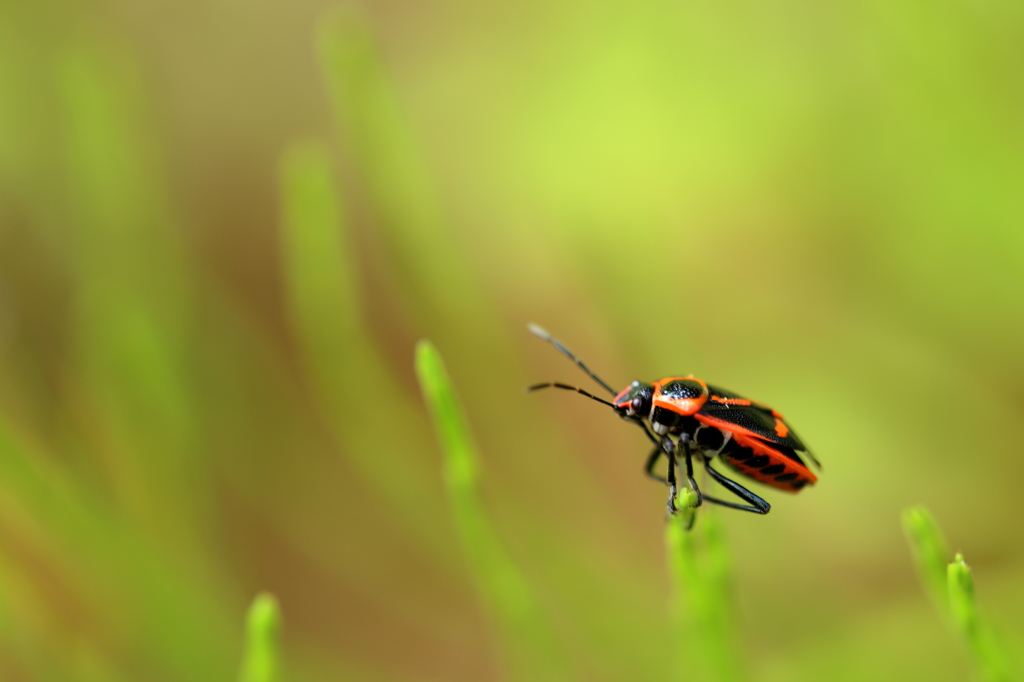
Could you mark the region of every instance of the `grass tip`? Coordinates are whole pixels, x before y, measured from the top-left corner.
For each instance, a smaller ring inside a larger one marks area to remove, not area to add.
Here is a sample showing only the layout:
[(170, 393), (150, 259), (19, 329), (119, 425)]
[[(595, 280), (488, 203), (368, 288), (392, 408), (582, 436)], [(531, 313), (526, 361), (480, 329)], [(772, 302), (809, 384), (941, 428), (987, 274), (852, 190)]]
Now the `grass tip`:
[(908, 533), (917, 538), (924, 537), (938, 537), (938, 527), (933, 517), (927, 508), (921, 505), (917, 505), (904, 510), (902, 517), (904, 527)]
[(976, 648), (977, 642), (971, 642), (978, 635), (979, 624), (974, 595), (974, 583), (972, 574), (962, 555), (958, 553), (955, 559), (947, 566), (947, 587), (950, 611), (954, 621), (967, 638)]
[(952, 597), (952, 591), (956, 591), (964, 594), (973, 594), (973, 578), (972, 571), (963, 558), (962, 554), (958, 553), (947, 569), (947, 575)]
[(281, 609), (278, 603), (278, 599), (268, 592), (261, 592), (253, 598), (253, 602), (249, 609), (249, 613), (250, 621), (254, 617), (261, 620), (278, 619)]
[(275, 634), (280, 628), (280, 610), (278, 602), (275, 596), (268, 592), (261, 592), (253, 599), (248, 612), (247, 621), (250, 634)]
[(434, 377), (439, 369), (443, 366), (438, 352), (435, 346), (427, 339), (421, 339), (416, 343), (414, 352), (415, 358), (415, 367), (422, 381), (424, 377)]
[(924, 506), (915, 506), (905, 509), (902, 515), (902, 523), (920, 575), (931, 595), (940, 603), (945, 601), (943, 582), (947, 579), (945, 575), (948, 554), (946, 542), (941, 530), (930, 512)]
[(279, 678), (279, 639), (281, 624), (280, 610), (277, 598), (267, 592), (260, 592), (253, 600), (248, 611), (246, 621), (246, 648), (241, 673), (239, 678), (241, 682), (277, 682)]

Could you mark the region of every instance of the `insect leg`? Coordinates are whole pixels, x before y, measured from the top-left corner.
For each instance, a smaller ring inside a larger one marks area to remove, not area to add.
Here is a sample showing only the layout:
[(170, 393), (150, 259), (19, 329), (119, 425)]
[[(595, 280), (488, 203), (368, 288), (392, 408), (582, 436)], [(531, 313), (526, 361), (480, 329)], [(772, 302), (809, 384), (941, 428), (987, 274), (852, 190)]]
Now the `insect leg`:
[(726, 477), (711, 467), (709, 461), (705, 459), (705, 467), (708, 472), (716, 481), (750, 505), (748, 506), (722, 500), (708, 496), (704, 496), (704, 500), (726, 507), (761, 514), (767, 514), (770, 510), (770, 504), (763, 499), (734, 481)]
[(652, 452), (649, 457), (645, 469), (645, 473), (652, 478), (667, 485), (670, 484), (666, 478), (660, 476), (654, 472), (654, 468), (664, 451), (663, 447), (659, 443)]
[(677, 492), (677, 488), (675, 470), (675, 448), (674, 444), (667, 436), (662, 443), (668, 462), (668, 471), (667, 482), (670, 488), (667, 504), (667, 508), (670, 515), (674, 515), (677, 511), (675, 504), (675, 499)]
[[(670, 492), (667, 507), (670, 515), (678, 512), (675, 503), (677, 491), (677, 485), (675, 473), (675, 443), (667, 437), (660, 441), (652, 434), (642, 420), (637, 421), (648, 437), (656, 446), (647, 461), (646, 470), (647, 475), (666, 484), (670, 487)], [(693, 478), (691, 456), (688, 441), (683, 441), (685, 446), (688, 482), (698, 497), (697, 507), (701, 504), (703, 497), (699, 488)], [(668, 475), (667, 479), (656, 475), (652, 470), (663, 452), (668, 460)], [(695, 517), (693, 515), (686, 530), (692, 527)]]
[(697, 502), (695, 506), (701, 506), (703, 499), (703, 495), (693, 476), (692, 454), (688, 435), (686, 433), (679, 439), (684, 448), (686, 468), (687, 479), (690, 486), (697, 496)]

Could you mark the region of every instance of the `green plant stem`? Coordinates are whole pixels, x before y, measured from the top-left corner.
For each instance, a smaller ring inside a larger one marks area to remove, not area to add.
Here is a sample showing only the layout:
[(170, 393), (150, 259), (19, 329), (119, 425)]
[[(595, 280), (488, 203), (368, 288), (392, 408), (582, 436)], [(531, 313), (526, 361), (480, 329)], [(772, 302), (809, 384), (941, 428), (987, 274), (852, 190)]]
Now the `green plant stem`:
[(708, 513), (692, 531), (687, 530), (696, 510), (691, 506), (697, 496), (685, 488), (677, 497), (677, 506), (681, 511), (669, 519), (666, 528), (666, 545), (672, 589), (670, 613), (676, 633), (677, 679), (711, 679), (725, 682), (740, 679), (739, 656), (734, 645), (732, 589), (732, 565), (718, 517)]
[(962, 554), (958, 553), (947, 568), (948, 604), (953, 623), (964, 639), (974, 659), (976, 666), (988, 682), (1005, 682), (1016, 678), (1011, 672), (1008, 658), (990, 626), (978, 613), (975, 597), (973, 575)]
[(922, 584), (941, 615), (963, 638), (978, 670), (988, 682), (1003, 682), (1020, 679), (1015, 673), (1001, 641), (988, 623), (979, 613), (975, 598), (973, 576), (961, 553), (957, 553), (953, 561), (946, 564), (947, 546), (941, 530), (928, 510), (919, 506), (904, 510), (902, 521)]
[(525, 680), (564, 680), (562, 659), (554, 636), (540, 612), (537, 601), (523, 575), (511, 559), (493, 528), (480, 500), (478, 487), (480, 475), (479, 458), (464, 416), (440, 355), (431, 343), (423, 340), (416, 347), (416, 370), (426, 403), (432, 415), (444, 456), (443, 467), (445, 484), (452, 514), (481, 600), (501, 631), (506, 656), (517, 678)]
[(461, 240), (457, 238), (434, 183), (429, 164), (402, 99), (401, 92), (388, 69), (368, 13), (355, 3), (347, 3), (326, 14), (317, 31), (318, 52), (335, 112), (339, 137), (352, 163), (358, 168), (369, 208), (373, 212), (377, 238), (387, 243), (389, 253), (394, 262), (392, 274), (408, 305), (407, 312), (436, 338), (451, 333), (449, 325), (437, 325), (436, 319), (475, 321), (472, 325), (458, 327), (458, 338), (463, 339), (470, 333), (482, 359), (512, 352), (506, 337), (496, 332), (503, 324), (481, 286), (478, 273)]
[[(444, 514), (443, 502), (430, 483), (429, 461), (413, 456), (422, 450), (417, 444), (428, 431), (413, 398), (394, 388), (397, 383), (367, 332), (364, 323), (355, 257), (348, 235), (348, 222), (340, 202), (326, 148), (314, 141), (291, 145), (281, 162), (282, 223), (281, 230), (283, 263), (289, 319), (300, 346), (303, 367), (334, 438), (363, 479), (397, 510), (412, 504), (419, 512), (399, 516), (427, 549), (433, 547), (434, 527)], [(382, 456), (381, 433), (388, 432), (394, 419), (407, 426), (388, 435), (386, 450), (398, 456)], [(396, 457), (401, 456), (403, 475), (395, 476)], [(387, 403), (386, 413), (378, 407)]]
[(255, 597), (248, 611), (246, 626), (246, 645), (239, 680), (243, 682), (277, 682), (280, 678), (280, 660), (279, 647), (280, 625), (280, 612), (276, 598), (268, 593), (261, 593)]
[(902, 524), (912, 552), (919, 577), (929, 597), (944, 616), (948, 606), (946, 566), (948, 554), (947, 545), (941, 530), (929, 511), (925, 507), (917, 506), (906, 509), (902, 516)]

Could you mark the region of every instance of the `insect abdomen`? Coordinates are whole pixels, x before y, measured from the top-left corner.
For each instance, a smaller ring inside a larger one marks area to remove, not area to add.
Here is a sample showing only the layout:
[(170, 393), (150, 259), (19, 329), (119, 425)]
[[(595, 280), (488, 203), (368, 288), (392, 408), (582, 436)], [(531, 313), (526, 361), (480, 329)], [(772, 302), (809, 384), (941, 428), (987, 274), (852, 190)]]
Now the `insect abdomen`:
[(725, 446), (720, 456), (731, 468), (744, 475), (767, 485), (790, 492), (797, 492), (807, 485), (815, 483), (817, 478), (812, 472), (800, 463), (788, 457), (767, 443), (756, 438), (737, 434), (733, 436)]

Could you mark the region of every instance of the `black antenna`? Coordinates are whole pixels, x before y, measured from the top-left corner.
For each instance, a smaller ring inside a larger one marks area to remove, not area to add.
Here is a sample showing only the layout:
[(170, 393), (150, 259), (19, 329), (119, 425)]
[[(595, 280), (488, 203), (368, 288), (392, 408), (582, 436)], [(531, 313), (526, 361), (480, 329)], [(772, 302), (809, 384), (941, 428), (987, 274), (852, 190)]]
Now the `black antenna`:
[[(550, 335), (547, 331), (535, 324), (531, 323), (528, 326), (529, 331), (540, 338), (550, 343), (558, 350), (569, 358), (589, 376), (593, 379), (612, 395), (617, 395), (617, 392), (601, 379), (592, 372), (589, 368), (561, 343)], [(584, 393), (579, 389), (556, 384), (544, 384), (564, 388), (571, 388), (579, 392)]]
[(613, 403), (606, 401), (591, 394), (580, 388), (556, 382), (547, 382), (530, 386), (525, 389), (529, 392), (545, 388), (550, 387), (574, 391), (603, 404), (616, 408)]
[[(550, 387), (574, 391), (603, 404), (611, 406), (617, 410), (619, 409), (613, 404), (591, 394), (580, 388), (556, 382), (547, 382), (530, 386), (525, 389), (529, 392)], [(668, 454), (669, 450), (664, 446), (663, 442), (653, 435), (646, 424), (642, 419), (635, 417), (631, 417), (630, 420), (638, 424), (644, 432), (649, 440)]]

